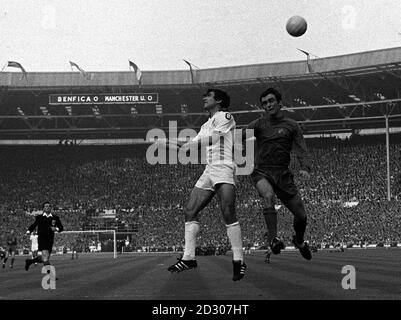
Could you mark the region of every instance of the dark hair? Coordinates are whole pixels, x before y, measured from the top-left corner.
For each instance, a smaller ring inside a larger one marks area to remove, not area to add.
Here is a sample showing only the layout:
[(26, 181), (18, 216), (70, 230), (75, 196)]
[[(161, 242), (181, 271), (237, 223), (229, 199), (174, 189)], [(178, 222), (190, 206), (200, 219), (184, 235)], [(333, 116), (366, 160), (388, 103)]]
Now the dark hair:
[(44, 208), (45, 204), (49, 204), (50, 206), (50, 202), (49, 201), (45, 201), (42, 205), (42, 208)]
[(214, 96), (215, 100), (221, 100), (221, 101), (220, 105), (222, 109), (228, 109), (228, 108), (230, 105), (230, 98), (226, 92), (218, 89), (208, 89), (206, 94), (208, 94), (210, 92), (214, 92)]
[(261, 102), (262, 98), (268, 95), (269, 94), (273, 94), (275, 97), (278, 103), (282, 100), (282, 97), (280, 92), (274, 88), (270, 87), (261, 94), (260, 97), (259, 101)]

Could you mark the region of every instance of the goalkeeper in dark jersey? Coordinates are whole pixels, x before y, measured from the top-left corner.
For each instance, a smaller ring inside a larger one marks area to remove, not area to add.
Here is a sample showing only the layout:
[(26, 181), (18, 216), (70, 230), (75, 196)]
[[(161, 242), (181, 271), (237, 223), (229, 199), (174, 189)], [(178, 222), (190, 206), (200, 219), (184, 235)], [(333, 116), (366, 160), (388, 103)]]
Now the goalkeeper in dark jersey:
[[(265, 111), (264, 116), (250, 123), (246, 129), (253, 129), (256, 140), (256, 152), (255, 167), (251, 177), (256, 188), (264, 201), (264, 208), (263, 212), (268, 232), (268, 241), (273, 254), (279, 254), (285, 246), (282, 240), (277, 237), (277, 213), (275, 207), (275, 194), (294, 216), (294, 221), (293, 225), (295, 232), (293, 239), (294, 244), (304, 258), (308, 260), (312, 258), (308, 243), (304, 241), (304, 235), (307, 223), (307, 216), (303, 202), (294, 183), (293, 175), (289, 169), (291, 151), (295, 152), (299, 161), (301, 169), (299, 172), (302, 179), (309, 180), (310, 176), (310, 162), (302, 131), (296, 121), (284, 116), (282, 110), (282, 96), (275, 88), (269, 88), (260, 95), (261, 106)], [(243, 136), (245, 139), (245, 130)]]

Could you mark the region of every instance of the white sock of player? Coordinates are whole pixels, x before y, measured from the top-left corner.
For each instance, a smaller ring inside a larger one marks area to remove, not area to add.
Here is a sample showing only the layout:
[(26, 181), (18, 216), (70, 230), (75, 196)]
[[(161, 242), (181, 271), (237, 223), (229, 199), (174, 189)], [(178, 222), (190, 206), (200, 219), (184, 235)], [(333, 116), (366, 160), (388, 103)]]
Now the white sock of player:
[(238, 221), (234, 223), (229, 225), (226, 225), (227, 229), (227, 234), (231, 244), (232, 248), (233, 256), (233, 260), (239, 260), (244, 261), (243, 256), (243, 249), (242, 244), (241, 229)]
[(185, 222), (185, 245), (183, 257), (182, 259), (185, 260), (191, 260), (195, 259), (196, 239), (198, 233), (200, 229), (199, 224), (197, 221), (191, 221), (189, 222)]

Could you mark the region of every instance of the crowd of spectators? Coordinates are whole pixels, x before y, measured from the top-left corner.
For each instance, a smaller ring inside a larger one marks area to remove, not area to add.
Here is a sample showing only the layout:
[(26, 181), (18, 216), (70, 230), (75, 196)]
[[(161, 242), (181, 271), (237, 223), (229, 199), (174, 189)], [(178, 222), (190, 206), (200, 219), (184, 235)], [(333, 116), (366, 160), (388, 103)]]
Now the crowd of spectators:
[[(128, 236), (130, 249), (143, 247), (157, 249), (182, 248), (184, 239), (183, 210), (191, 189), (204, 169), (203, 165), (194, 164), (184, 165), (149, 165), (145, 159), (146, 145), (128, 146), (70, 146), (59, 145), (55, 146), (0, 146), (0, 235), (5, 235), (12, 228), (16, 230), (22, 246), (29, 247), (29, 238), (23, 235), (33, 219), (31, 212), (38, 211), (45, 200), (52, 203), (67, 230), (105, 229), (118, 225), (134, 232)], [(312, 161), (312, 180), (305, 182), (298, 179), (298, 162), (292, 160), (291, 167), (308, 213), (307, 239), (316, 243), (350, 242), (354, 243), (401, 242), (401, 156), (401, 138), (395, 134), (390, 145), (390, 156), (392, 200), (387, 200), (386, 150), (383, 136), (355, 137), (345, 140), (333, 138), (307, 139)], [(263, 246), (266, 227), (261, 213), (263, 205), (248, 176), (238, 176), (236, 209), (243, 233), (244, 245)], [(198, 242), (200, 246), (227, 247), (228, 243), (224, 224), (216, 199), (201, 213), (201, 230)], [(282, 206), (278, 209), (280, 235), (288, 241), (292, 235), (292, 215)], [(108, 220), (94, 217), (93, 213), (107, 209), (116, 209), (116, 218), (107, 225)], [(82, 249), (83, 236), (62, 237), (65, 247), (73, 248), (80, 238)], [(87, 237), (88, 243), (94, 239)]]

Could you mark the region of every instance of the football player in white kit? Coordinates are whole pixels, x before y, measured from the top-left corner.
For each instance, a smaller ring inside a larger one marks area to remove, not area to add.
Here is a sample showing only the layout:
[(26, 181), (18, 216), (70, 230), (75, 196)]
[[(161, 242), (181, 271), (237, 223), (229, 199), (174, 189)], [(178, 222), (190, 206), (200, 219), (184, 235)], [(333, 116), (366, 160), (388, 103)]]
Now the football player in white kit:
[[(35, 230), (30, 236), (31, 244), (31, 253), (32, 259), (35, 259), (38, 255), (38, 236)], [(37, 265), (36, 261), (35, 264), (36, 265)]]
[(198, 180), (193, 189), (185, 209), (185, 243), (183, 256), (174, 264), (167, 269), (172, 272), (180, 272), (198, 267), (195, 257), (196, 239), (200, 229), (198, 217), (199, 212), (206, 207), (213, 197), (217, 195), (220, 206), (227, 229), (227, 234), (233, 251), (233, 282), (244, 278), (246, 267), (243, 256), (241, 229), (235, 213), (235, 165), (233, 157), (235, 121), (233, 117), (228, 111), (230, 99), (226, 92), (216, 89), (209, 89), (203, 99), (204, 104), (203, 109), (209, 113), (209, 120), (203, 124), (197, 136), (180, 147), (183, 151), (188, 150), (194, 145), (200, 148), (206, 147), (206, 166), (202, 175)]

